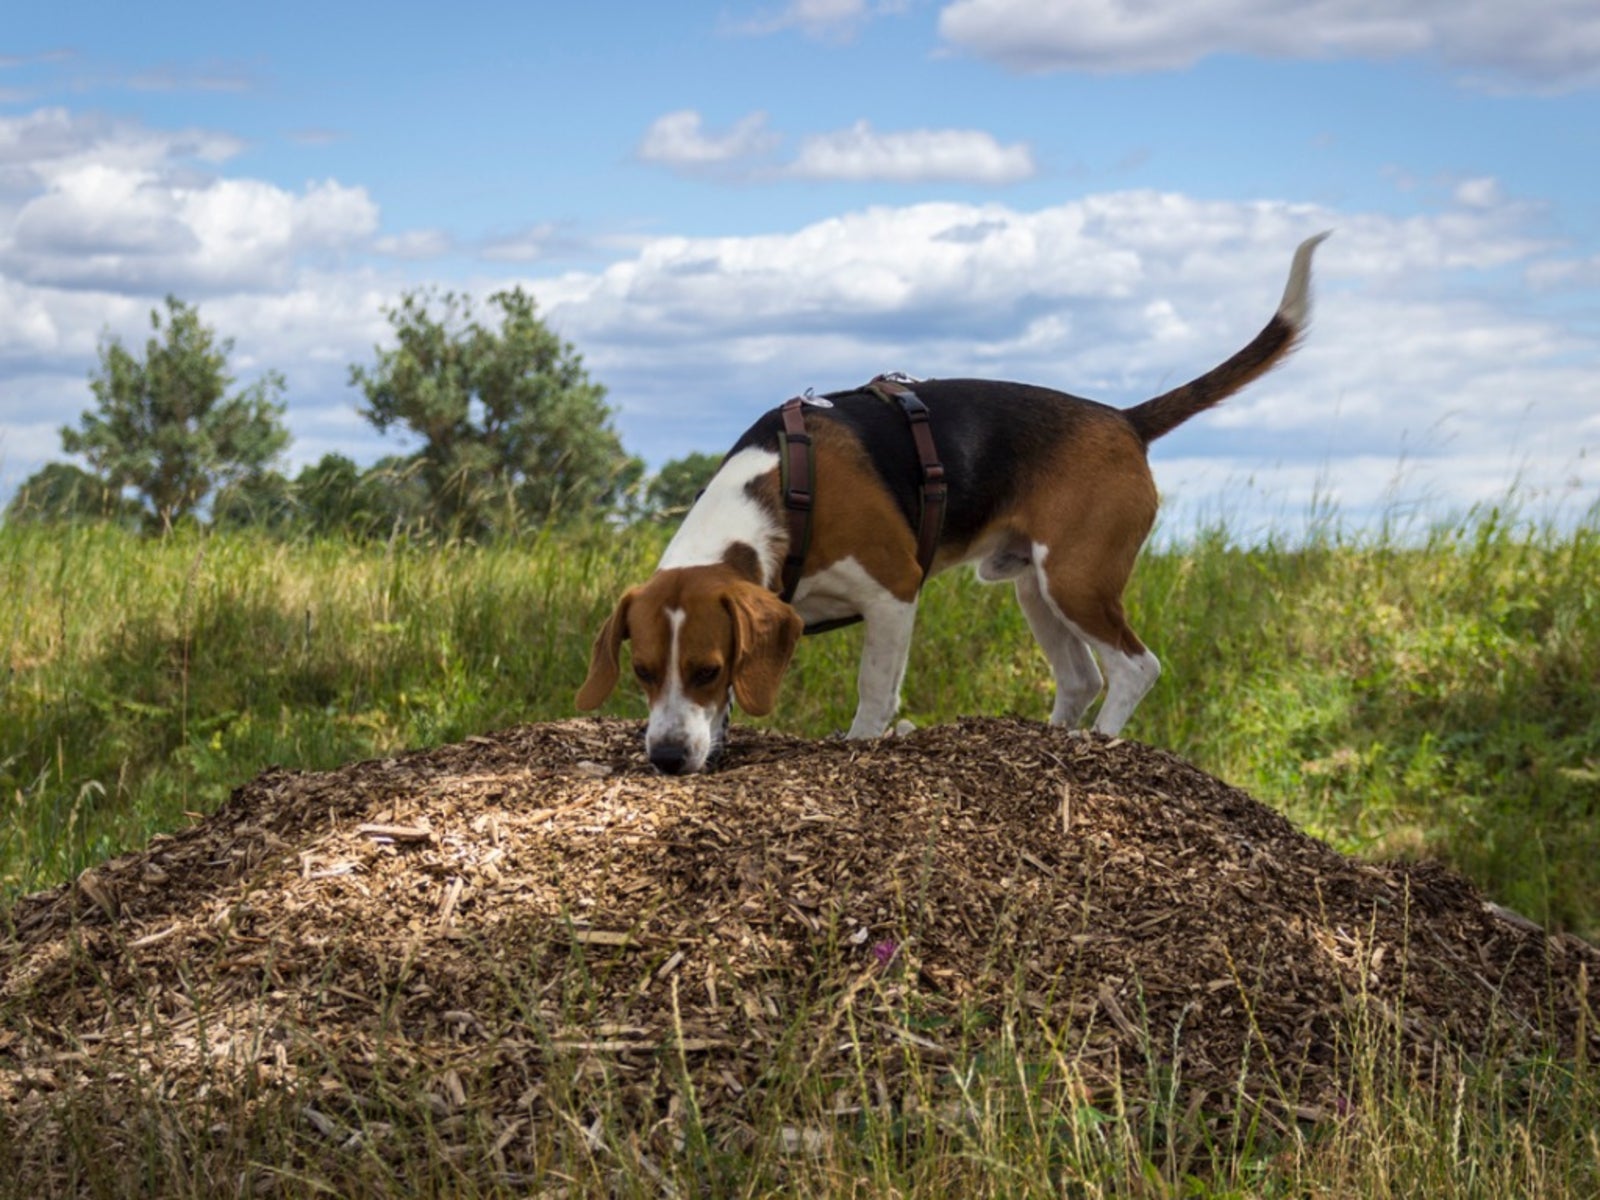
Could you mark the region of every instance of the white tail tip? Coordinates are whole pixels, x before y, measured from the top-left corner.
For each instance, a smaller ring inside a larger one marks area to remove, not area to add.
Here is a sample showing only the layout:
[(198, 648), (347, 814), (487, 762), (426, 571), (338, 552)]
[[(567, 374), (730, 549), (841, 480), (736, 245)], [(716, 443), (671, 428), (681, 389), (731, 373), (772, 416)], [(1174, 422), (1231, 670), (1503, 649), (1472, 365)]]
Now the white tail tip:
[(1329, 229), (1303, 241), (1295, 251), (1287, 284), (1277, 312), (1278, 316), (1297, 329), (1305, 323), (1309, 312), (1309, 289), (1312, 257), (1316, 248), (1332, 233)]

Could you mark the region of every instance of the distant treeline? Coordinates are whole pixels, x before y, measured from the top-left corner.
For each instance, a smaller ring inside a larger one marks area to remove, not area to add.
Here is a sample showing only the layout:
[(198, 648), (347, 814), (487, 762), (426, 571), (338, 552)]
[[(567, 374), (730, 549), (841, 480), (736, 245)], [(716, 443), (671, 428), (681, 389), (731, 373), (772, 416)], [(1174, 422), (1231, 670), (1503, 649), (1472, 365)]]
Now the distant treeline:
[(654, 518), (682, 513), (715, 469), (718, 458), (698, 452), (669, 463), (653, 476), (621, 444), (603, 386), (590, 379), (577, 352), (539, 319), (534, 300), (519, 288), (491, 295), (492, 322), (479, 321), (469, 298), (451, 293), (408, 293), (387, 314), (397, 339), (394, 348), (376, 348), (373, 365), (350, 367), (350, 381), (366, 401), (356, 411), (380, 432), (400, 429), (419, 447), (365, 467), (335, 452), (289, 476), (281, 467), (291, 438), (284, 424), (286, 379), (274, 370), (238, 390), (227, 366), (233, 340), (219, 340), (194, 307), (172, 296), (150, 315), (152, 331), (140, 355), (108, 335), (88, 383), (96, 404), (60, 432), (63, 450), (86, 463), (51, 462), (23, 483), (4, 510), (8, 524), (106, 521), (157, 533), (187, 522), (222, 528), (256, 527), (284, 535), (341, 533), (366, 539), (402, 532), (480, 539), (581, 520)]

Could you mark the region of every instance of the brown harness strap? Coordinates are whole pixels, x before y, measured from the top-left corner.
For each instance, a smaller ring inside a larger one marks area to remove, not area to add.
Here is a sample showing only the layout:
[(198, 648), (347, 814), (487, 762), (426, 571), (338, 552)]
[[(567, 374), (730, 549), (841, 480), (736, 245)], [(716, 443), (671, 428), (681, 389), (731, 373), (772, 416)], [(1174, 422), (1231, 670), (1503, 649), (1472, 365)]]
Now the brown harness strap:
[(928, 408), (902, 378), (891, 375), (879, 375), (866, 386), (880, 396), (895, 398), (905, 413), (921, 464), (922, 478), (917, 554), (923, 582), (929, 577), (945, 518), (948, 501), (948, 486), (933, 436)]
[[(799, 584), (810, 543), (815, 481), (815, 466), (810, 435), (806, 432), (803, 413), (806, 397), (797, 395), (784, 403), (780, 410), (783, 426), (779, 436), (781, 486), (789, 530), (789, 547), (783, 564), (781, 600), (791, 603)], [(917, 558), (922, 577), (919, 586), (928, 579), (936, 553), (948, 503), (948, 486), (932, 432), (928, 408), (906, 384), (904, 376), (879, 375), (863, 388), (885, 400), (895, 399), (906, 416), (921, 465), (922, 481), (918, 527)], [(859, 615), (807, 626), (805, 633), (821, 632), (859, 621)]]
[(806, 432), (802, 410), (806, 397), (795, 396), (785, 402), (780, 409), (784, 429), (780, 436), (780, 463), (781, 485), (789, 532), (788, 548), (782, 569), (782, 590), (779, 597), (786, 603), (791, 602), (799, 583), (805, 559), (809, 549), (814, 488), (814, 465), (810, 435)]

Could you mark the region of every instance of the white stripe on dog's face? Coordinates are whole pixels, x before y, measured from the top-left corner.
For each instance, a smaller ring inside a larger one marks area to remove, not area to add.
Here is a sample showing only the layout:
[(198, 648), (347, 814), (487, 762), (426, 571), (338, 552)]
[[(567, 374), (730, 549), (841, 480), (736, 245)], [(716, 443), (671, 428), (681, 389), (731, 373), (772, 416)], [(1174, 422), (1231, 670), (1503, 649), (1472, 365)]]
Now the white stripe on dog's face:
[(651, 706), (646, 732), (646, 755), (657, 769), (667, 774), (694, 773), (703, 770), (719, 740), (725, 723), (728, 705), (726, 688), (722, 689), (720, 702), (704, 703), (693, 698), (685, 686), (682, 637), (687, 615), (683, 608), (668, 608), (665, 613), (670, 627), (669, 649), (660, 691)]

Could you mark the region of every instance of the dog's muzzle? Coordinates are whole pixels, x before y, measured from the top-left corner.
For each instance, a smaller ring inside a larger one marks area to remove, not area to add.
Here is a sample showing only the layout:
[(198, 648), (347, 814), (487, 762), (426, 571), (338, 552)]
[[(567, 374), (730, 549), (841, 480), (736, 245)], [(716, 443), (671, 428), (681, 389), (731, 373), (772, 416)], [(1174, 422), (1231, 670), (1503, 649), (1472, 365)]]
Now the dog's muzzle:
[(676, 776), (710, 769), (716, 765), (723, 752), (731, 713), (731, 705), (725, 705), (711, 724), (708, 743), (702, 755), (695, 755), (694, 737), (665, 736), (652, 741), (647, 732), (646, 741), (647, 756), (653, 767), (663, 774)]
[(662, 743), (650, 748), (649, 753), (650, 762), (658, 771), (668, 775), (677, 775), (683, 773), (689, 759), (689, 754), (686, 746), (676, 743)]

